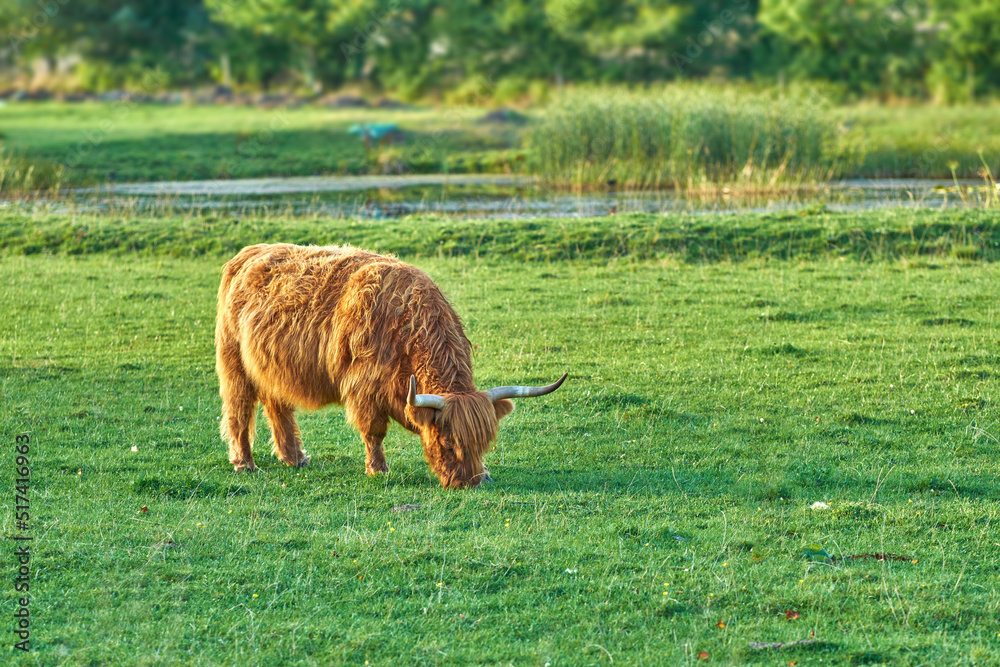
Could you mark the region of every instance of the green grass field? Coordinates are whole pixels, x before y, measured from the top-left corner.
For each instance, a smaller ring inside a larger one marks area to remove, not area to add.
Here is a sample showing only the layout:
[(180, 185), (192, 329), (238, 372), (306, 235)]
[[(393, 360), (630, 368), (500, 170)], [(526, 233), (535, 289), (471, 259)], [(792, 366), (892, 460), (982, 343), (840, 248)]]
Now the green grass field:
[[(609, 177), (622, 184), (707, 186), (703, 178), (723, 177), (754, 189), (834, 177), (951, 177), (950, 162), (955, 161), (958, 177), (978, 178), (981, 151), (994, 174), (1000, 173), (1000, 118), (995, 105), (885, 107), (870, 105), (840, 106), (804, 119), (797, 104), (761, 105), (766, 94), (730, 93), (697, 88), (662, 98), (608, 90), (578, 94), (571, 105), (529, 110), (527, 125), (480, 123), (487, 110), (469, 107), (333, 110), (310, 106), (271, 109), (224, 106), (199, 107), (101, 103), (12, 103), (0, 108), (0, 140), (9, 157), (0, 160), (0, 191), (14, 192), (115, 182), (372, 173), (538, 173), (560, 185), (602, 186)], [(366, 152), (361, 140), (347, 131), (354, 123), (396, 123), (404, 133), (402, 140)], [(686, 122), (666, 118), (678, 103), (688, 114)], [(23, 178), (23, 159), (35, 165), (33, 180)], [(741, 105), (757, 114), (732, 114)], [(742, 173), (752, 153), (750, 173)]]
[[(473, 108), (394, 110), (333, 110), (316, 107), (284, 108), (158, 106), (151, 104), (93, 103), (73, 104), (56, 103), (14, 104), (0, 109), (0, 138), (8, 149), (39, 161), (65, 165), (64, 185), (78, 185), (142, 181), (235, 178), (323, 174), (394, 173), (400, 169), (418, 173), (503, 171), (516, 161), (514, 129), (478, 124), (485, 111)], [(396, 123), (405, 135), (401, 141), (366, 151), (360, 138), (347, 132), (355, 123)]]
[(844, 143), (855, 146), (860, 160), (853, 175), (870, 178), (901, 177), (931, 177), (946, 178), (950, 176), (949, 162), (956, 162), (956, 174), (961, 178), (976, 178), (983, 165), (979, 151), (995, 175), (1000, 172), (1000, 118), (996, 104), (975, 106), (944, 106), (922, 105), (891, 107), (864, 104), (835, 108), (830, 111), (842, 130)]
[[(882, 211), (868, 214), (682, 216), (500, 222), (156, 219), (142, 220), (0, 213), (0, 433), (10, 454), (17, 433), (32, 434), (33, 658), (38, 664), (621, 664), (817, 664), (988, 665), (1000, 662), (1000, 472), (997, 417), (998, 269), (995, 220), (985, 212)], [(466, 321), (479, 386), (551, 381), (567, 370), (571, 380), (549, 397), (519, 401), (486, 461), (496, 482), (470, 492), (443, 492), (425, 464), (418, 440), (396, 426), (386, 440), (389, 475), (365, 477), (363, 446), (337, 407), (299, 415), (310, 467), (287, 469), (268, 453), (265, 423), (259, 424), (256, 476), (232, 474), (218, 431), (219, 402), (213, 359), (214, 298), (221, 264), (242, 243), (280, 239), (302, 242), (349, 241), (399, 253), (434, 276)], [(7, 556), (3, 604), (13, 610), (13, 559)], [(0, 477), (10, 490), (15, 458), (6, 455)], [(752, 648), (751, 643), (804, 641), (784, 648)], [(7, 536), (20, 532), (5, 509), (2, 525)]]

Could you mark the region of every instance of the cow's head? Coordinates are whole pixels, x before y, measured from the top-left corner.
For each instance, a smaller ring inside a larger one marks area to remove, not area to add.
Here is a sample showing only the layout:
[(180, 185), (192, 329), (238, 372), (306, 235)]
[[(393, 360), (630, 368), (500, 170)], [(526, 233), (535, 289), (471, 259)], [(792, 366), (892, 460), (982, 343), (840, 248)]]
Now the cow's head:
[(474, 488), (490, 477), (482, 459), (495, 438), (499, 421), (515, 409), (510, 398), (540, 396), (556, 390), (566, 378), (565, 374), (556, 383), (542, 387), (510, 386), (472, 393), (416, 394), (416, 378), (411, 375), (406, 412), (410, 421), (419, 427), (427, 461), (445, 488)]

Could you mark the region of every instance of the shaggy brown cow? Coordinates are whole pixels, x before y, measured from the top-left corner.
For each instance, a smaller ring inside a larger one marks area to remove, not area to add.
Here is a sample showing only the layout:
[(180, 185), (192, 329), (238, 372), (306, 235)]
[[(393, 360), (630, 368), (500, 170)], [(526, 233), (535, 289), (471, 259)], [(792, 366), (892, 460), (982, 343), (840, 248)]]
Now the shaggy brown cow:
[[(499, 420), (513, 410), (512, 397), (538, 396), (556, 390), (566, 378), (545, 387), (500, 387), (483, 392), (474, 390), (469, 344), (458, 315), (426, 273), (395, 259), (347, 247), (304, 247), (282, 244), (248, 246), (224, 266), (219, 293), (216, 334), (217, 366), (223, 403), (222, 436), (229, 443), (230, 459), (236, 470), (256, 470), (251, 450), (257, 401), (262, 403), (271, 428), (275, 455), (290, 466), (308, 464), (294, 416), (295, 407), (314, 409), (333, 403), (344, 404), (349, 421), (360, 431), (366, 447), (366, 471), (370, 474), (388, 471), (382, 445), (390, 417), (421, 437), (426, 459), (444, 487), (474, 487), (489, 476), (482, 460), (496, 434)], [(415, 394), (418, 383), (427, 394)]]

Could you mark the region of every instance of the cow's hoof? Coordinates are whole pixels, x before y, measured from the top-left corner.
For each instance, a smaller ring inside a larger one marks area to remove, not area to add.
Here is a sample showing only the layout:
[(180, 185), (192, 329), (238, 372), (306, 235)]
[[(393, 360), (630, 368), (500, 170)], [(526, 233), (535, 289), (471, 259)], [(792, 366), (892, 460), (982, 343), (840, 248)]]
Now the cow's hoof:
[(375, 476), (387, 474), (389, 472), (389, 468), (387, 464), (383, 463), (380, 465), (366, 465), (366, 474), (370, 476)]
[(236, 473), (245, 472), (250, 473), (257, 472), (257, 468), (253, 462), (247, 463), (240, 463), (234, 464), (234, 470)]
[(301, 468), (307, 466), (310, 461), (310, 457), (303, 454), (301, 458), (296, 461), (292, 461), (284, 459), (279, 457), (279, 460), (283, 462), (286, 466), (291, 467)]

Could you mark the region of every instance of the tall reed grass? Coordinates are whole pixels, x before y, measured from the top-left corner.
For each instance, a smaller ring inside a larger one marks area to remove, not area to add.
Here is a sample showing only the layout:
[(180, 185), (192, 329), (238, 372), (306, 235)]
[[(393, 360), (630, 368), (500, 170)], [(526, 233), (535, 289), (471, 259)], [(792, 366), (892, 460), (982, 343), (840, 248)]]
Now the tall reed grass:
[(803, 96), (754, 91), (739, 87), (717, 88), (689, 85), (673, 85), (638, 91), (602, 88), (575, 89), (558, 97), (528, 135), (537, 171), (551, 182), (585, 188), (612, 182), (634, 188), (673, 187), (687, 190), (709, 189), (723, 185), (756, 190), (814, 183), (838, 176), (847, 157), (839, 148), (837, 129), (820, 103)]
[(58, 194), (63, 178), (63, 165), (47, 162), (38, 162), (24, 156), (6, 152), (0, 147), (0, 197), (21, 199), (42, 195), (54, 195)]

